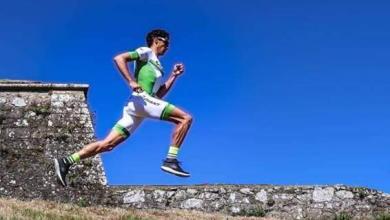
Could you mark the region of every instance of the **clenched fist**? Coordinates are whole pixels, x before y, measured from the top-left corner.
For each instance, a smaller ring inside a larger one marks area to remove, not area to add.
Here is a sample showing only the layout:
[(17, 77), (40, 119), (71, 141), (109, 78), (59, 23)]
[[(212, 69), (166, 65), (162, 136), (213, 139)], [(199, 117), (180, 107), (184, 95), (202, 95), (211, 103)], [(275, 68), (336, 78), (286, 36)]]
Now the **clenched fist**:
[(172, 72), (174, 76), (178, 76), (182, 74), (184, 71), (184, 64), (180, 63), (176, 64), (175, 64), (173, 68), (173, 71)]

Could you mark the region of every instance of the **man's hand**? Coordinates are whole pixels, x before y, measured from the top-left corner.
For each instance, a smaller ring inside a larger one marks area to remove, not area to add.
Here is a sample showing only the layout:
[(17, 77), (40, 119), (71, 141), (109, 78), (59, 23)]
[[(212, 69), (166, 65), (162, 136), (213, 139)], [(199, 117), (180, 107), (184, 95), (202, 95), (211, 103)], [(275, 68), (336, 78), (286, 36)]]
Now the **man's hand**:
[(184, 70), (184, 64), (180, 63), (178, 63), (174, 65), (172, 72), (168, 79), (165, 83), (165, 84), (160, 87), (156, 94), (158, 98), (163, 98), (170, 89), (172, 85), (179, 75), (183, 74)]
[(131, 87), (133, 91), (138, 92), (139, 92), (139, 93), (143, 91), (141, 87), (134, 81), (131, 81), (130, 83), (130, 87)]
[(177, 76), (181, 75), (184, 71), (184, 64), (180, 63), (176, 64), (175, 64), (173, 68), (172, 74), (175, 76)]

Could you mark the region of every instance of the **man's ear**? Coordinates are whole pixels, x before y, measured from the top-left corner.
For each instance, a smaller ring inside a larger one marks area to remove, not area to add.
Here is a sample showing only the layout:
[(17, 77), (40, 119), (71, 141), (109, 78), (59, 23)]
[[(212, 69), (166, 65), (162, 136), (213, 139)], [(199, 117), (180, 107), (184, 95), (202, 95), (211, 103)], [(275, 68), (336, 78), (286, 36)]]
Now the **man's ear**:
[(153, 38), (153, 44), (156, 45), (157, 45), (158, 41), (158, 39), (157, 38)]

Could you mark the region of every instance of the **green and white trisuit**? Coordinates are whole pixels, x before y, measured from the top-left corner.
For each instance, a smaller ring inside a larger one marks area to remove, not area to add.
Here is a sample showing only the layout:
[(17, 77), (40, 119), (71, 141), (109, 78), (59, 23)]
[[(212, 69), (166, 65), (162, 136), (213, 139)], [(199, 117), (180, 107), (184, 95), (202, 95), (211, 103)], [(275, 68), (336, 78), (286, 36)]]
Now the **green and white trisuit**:
[(149, 118), (164, 119), (168, 118), (175, 106), (167, 102), (156, 97), (155, 95), (162, 84), (163, 86), (163, 69), (157, 57), (151, 49), (147, 47), (141, 47), (129, 53), (132, 59), (136, 61), (135, 76), (137, 82), (144, 91), (140, 93), (134, 91), (128, 103), (123, 110), (123, 116), (116, 124), (113, 129), (118, 132), (124, 137), (126, 138), (135, 131), (144, 118)]

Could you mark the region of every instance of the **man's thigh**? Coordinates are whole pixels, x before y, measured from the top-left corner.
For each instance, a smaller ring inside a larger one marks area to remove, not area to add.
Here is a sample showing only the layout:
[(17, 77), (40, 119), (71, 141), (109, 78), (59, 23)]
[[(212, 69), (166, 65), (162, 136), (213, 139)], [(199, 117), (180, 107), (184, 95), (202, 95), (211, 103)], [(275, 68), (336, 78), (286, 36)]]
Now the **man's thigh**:
[(134, 131), (138, 128), (139, 124), (140, 125), (144, 118), (142, 117), (137, 116), (128, 114), (128, 112), (125, 107), (125, 109), (123, 111), (123, 115), (121, 119), (116, 123), (112, 130), (112, 132), (115, 132), (121, 135), (125, 139), (135, 132)]

